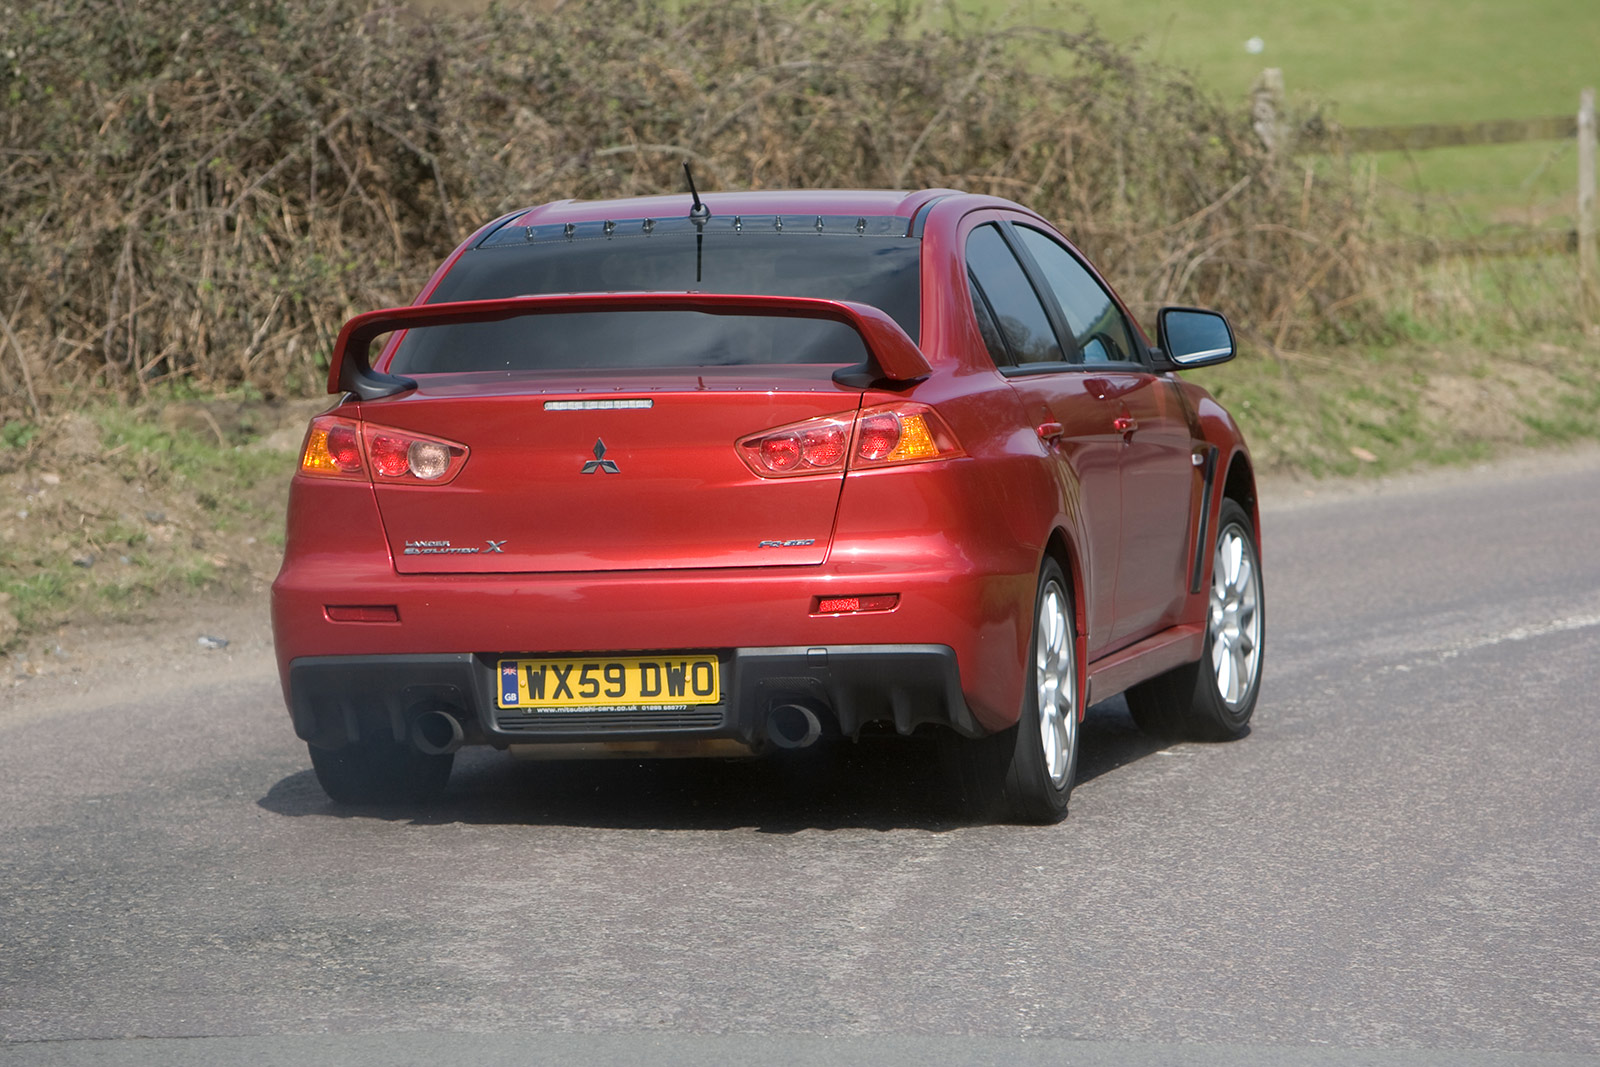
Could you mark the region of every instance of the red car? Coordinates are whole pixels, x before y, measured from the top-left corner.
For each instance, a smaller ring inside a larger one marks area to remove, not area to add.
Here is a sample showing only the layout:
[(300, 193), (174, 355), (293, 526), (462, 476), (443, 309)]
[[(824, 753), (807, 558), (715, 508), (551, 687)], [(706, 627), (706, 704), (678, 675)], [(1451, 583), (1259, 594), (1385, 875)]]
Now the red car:
[(1042, 217), (1012, 202), (948, 190), (736, 193), (548, 204), (494, 220), (461, 244), (410, 306), (361, 314), (345, 325), (334, 350), (328, 388), (342, 398), (311, 424), (291, 491), (285, 561), (273, 588), (273, 624), (284, 695), (322, 786), (338, 802), (422, 799), (442, 789), (460, 745), (539, 746), (562, 755), (749, 755), (875, 732), (938, 734), (957, 771), (950, 781), (976, 812), (1047, 823), (1066, 814), (1085, 706), (1124, 692), (1139, 725), (1166, 734), (1229, 738), (1246, 730), (1261, 679), (1263, 608), (1253, 467), (1237, 426), (1209, 393), (1172, 372), (1231, 359), (1236, 344), (1222, 315), (1183, 307), (1160, 312), (1155, 347), (1089, 262)]

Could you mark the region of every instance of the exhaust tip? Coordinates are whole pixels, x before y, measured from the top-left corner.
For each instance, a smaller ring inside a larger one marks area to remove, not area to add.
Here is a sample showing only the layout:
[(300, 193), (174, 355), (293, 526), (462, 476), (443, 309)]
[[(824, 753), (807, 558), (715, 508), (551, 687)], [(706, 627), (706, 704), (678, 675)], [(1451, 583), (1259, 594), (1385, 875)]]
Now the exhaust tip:
[(455, 716), (440, 710), (430, 710), (419, 715), (412, 721), (411, 740), (414, 747), (426, 755), (444, 755), (452, 753), (460, 748), (464, 740), (464, 734), (460, 723)]
[(776, 706), (769, 712), (766, 722), (766, 736), (777, 747), (790, 750), (806, 748), (815, 743), (821, 736), (821, 723), (816, 713), (805, 705), (791, 703)]

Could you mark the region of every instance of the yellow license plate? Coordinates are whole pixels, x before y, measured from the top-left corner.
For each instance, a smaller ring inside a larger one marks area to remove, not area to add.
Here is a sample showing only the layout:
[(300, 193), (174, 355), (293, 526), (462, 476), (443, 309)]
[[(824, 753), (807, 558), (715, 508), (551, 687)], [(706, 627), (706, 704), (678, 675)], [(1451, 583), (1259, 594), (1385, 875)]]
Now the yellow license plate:
[(594, 657), (574, 659), (503, 659), (498, 662), (500, 708), (580, 708), (615, 707), (620, 710), (714, 704), (721, 703), (719, 662), (714, 655), (678, 654), (642, 657)]

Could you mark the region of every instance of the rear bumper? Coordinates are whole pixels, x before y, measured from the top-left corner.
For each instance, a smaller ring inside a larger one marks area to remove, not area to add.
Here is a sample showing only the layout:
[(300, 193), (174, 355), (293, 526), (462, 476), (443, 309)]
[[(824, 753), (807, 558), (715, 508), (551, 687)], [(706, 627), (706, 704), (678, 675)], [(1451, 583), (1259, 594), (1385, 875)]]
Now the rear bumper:
[[(817, 566), (546, 575), (396, 575), (384, 555), (368, 552), (298, 553), (288, 558), (272, 590), (273, 629), (283, 691), (291, 710), (296, 702), (295, 666), (330, 657), (400, 663), (508, 655), (648, 654), (676, 650), (740, 650), (736, 674), (747, 673), (742, 661), (767, 649), (778, 664), (787, 662), (785, 650), (827, 649), (831, 684), (840, 687), (838, 670), (860, 679), (835, 693), (837, 706), (885, 706), (868, 700), (877, 650), (942, 648), (951, 665), (938, 667), (943, 691), (939, 707), (964, 706), (982, 733), (1003, 729), (1016, 721), (1021, 698), (1034, 588), (1033, 562), (1010, 573), (944, 552), (917, 552), (920, 543), (892, 562), (863, 558)], [(833, 615), (815, 614), (818, 596), (900, 594), (895, 610)], [(391, 607), (389, 622), (343, 621), (329, 608), (342, 605)], [(882, 686), (890, 705), (907, 686)], [(369, 675), (373, 688), (393, 688), (381, 675)], [(476, 697), (463, 679), (451, 683)], [(961, 718), (938, 713), (960, 729)], [(863, 667), (836, 667), (844, 659)]]
[(768, 712), (782, 704), (801, 703), (827, 716), (843, 735), (854, 736), (866, 722), (888, 721), (905, 734), (924, 724), (944, 725), (970, 737), (986, 733), (965, 702), (954, 649), (938, 645), (855, 645), (847, 646), (740, 648), (718, 653), (724, 680), (722, 703), (669, 711), (650, 709), (628, 712), (539, 712), (498, 709), (495, 660), (479, 654), (417, 654), (301, 657), (290, 661), (286, 693), (297, 736), (316, 745), (331, 747), (381, 735), (405, 742), (415, 717), (429, 710), (447, 710), (462, 720), (467, 741), (497, 745), (706, 738), (730, 738), (757, 750), (766, 745)]

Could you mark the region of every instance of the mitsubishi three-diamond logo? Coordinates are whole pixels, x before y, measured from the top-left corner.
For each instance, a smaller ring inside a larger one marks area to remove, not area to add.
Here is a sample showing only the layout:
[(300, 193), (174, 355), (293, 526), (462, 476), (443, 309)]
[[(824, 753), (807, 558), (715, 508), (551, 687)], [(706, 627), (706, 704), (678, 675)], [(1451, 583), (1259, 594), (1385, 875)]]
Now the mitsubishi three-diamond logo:
[(597, 439), (593, 451), (594, 459), (585, 463), (580, 473), (591, 474), (598, 472), (613, 473), (620, 473), (618, 466), (615, 462), (604, 458), (606, 447), (602, 439)]

